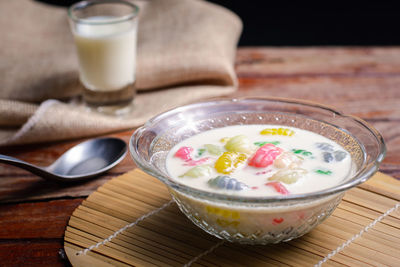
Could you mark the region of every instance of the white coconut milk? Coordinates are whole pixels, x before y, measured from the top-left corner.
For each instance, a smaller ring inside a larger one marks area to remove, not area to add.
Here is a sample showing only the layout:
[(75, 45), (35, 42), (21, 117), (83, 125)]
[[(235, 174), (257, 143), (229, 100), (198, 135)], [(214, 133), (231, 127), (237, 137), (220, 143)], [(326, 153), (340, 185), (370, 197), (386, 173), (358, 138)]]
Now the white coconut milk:
[[(287, 183), (278, 181), (290, 194), (299, 194), (322, 190), (335, 186), (347, 178), (353, 172), (351, 156), (340, 145), (327, 138), (312, 132), (296, 128), (277, 125), (239, 125), (210, 130), (193, 136), (176, 145), (170, 152), (167, 158), (167, 170), (170, 176), (180, 183), (206, 191), (245, 196), (252, 196), (256, 197), (282, 195), (274, 186), (268, 185), (280, 170), (294, 168), (279, 166), (276, 161), (279, 156), (268, 167), (260, 167), (248, 166), (256, 152), (265, 142), (272, 143), (283, 153), (290, 154), (295, 159), (300, 159), (295, 168), (302, 170), (299, 178), (294, 182)], [(239, 135), (245, 135), (251, 142), (251, 150), (245, 152), (246, 159), (231, 170), (230, 174), (222, 173), (215, 168), (215, 163), (221, 155), (216, 155), (207, 150), (205, 144), (210, 144), (220, 148), (222, 153), (228, 151), (226, 145), (229, 139)], [(210, 186), (209, 180), (219, 176), (228, 176), (247, 186), (245, 190), (231, 190)], [(198, 166), (205, 166), (209, 171), (198, 177), (192, 177), (184, 174)], [(181, 147), (191, 147), (190, 160), (185, 160), (175, 155)], [(332, 155), (341, 154), (340, 160), (336, 160)], [(267, 134), (260, 134), (266, 129)], [(331, 156), (325, 154), (330, 152)], [(196, 165), (196, 161), (201, 163)]]

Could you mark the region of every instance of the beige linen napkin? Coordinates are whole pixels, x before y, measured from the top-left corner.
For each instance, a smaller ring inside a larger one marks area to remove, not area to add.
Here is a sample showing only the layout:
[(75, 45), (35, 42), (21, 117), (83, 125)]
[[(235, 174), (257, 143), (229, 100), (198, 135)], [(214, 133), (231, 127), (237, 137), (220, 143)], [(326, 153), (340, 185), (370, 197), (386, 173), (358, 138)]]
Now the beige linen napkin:
[[(112, 117), (89, 112), (82, 107), (67, 100), (80, 94), (77, 69), (77, 63), (72, 36), (67, 21), (66, 9), (27, 0), (19, 1), (0, 1), (0, 30), (2, 34), (0, 45), (0, 145), (23, 144), (61, 140), (96, 135), (133, 128), (143, 123), (151, 117), (170, 108), (203, 98), (223, 95), (234, 91), (237, 84), (233, 66), (237, 43), (242, 27), (240, 19), (234, 14), (219, 6), (201, 0), (157, 0), (137, 2), (141, 9), (138, 38), (137, 78), (136, 85), (140, 91), (135, 100), (135, 110), (128, 116), (120, 118)], [(65, 100), (61, 102), (53, 99)]]

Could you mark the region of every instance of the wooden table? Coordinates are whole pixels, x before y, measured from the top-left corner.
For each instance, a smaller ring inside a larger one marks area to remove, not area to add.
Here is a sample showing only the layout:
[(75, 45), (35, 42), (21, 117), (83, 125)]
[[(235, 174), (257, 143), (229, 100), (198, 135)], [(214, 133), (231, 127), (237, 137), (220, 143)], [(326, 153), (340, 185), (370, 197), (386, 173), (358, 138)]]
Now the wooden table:
[[(400, 48), (240, 48), (237, 54), (236, 68), (240, 83), (239, 90), (231, 96), (263, 96), (286, 97), (311, 100), (332, 106), (348, 114), (359, 116), (377, 128), (385, 138), (388, 150), (387, 155), (381, 167), (381, 171), (400, 180)], [(95, 180), (75, 185), (59, 185), (45, 181), (25, 171), (12, 166), (0, 165), (0, 246), (0, 266), (34, 265), (47, 266), (69, 266), (68, 261), (62, 259), (59, 253), (63, 245), (63, 235), (69, 218), (76, 207), (93, 191), (111, 178), (133, 169), (135, 165), (128, 155), (119, 165), (106, 174)], [(83, 140), (0, 149), (0, 153), (8, 154), (39, 165), (48, 165), (67, 149)], [(127, 142), (133, 131), (128, 131), (109, 135), (122, 138)]]

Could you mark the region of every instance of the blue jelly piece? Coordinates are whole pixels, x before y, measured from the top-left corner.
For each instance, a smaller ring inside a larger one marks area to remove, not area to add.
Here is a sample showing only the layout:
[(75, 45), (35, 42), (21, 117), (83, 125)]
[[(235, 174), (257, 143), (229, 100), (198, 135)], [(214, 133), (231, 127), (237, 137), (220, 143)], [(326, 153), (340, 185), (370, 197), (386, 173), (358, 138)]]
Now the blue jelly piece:
[(336, 161), (342, 161), (347, 155), (347, 153), (343, 151), (338, 151), (340, 150), (334, 152), (334, 156)]
[(328, 163), (333, 161), (335, 159), (332, 153), (330, 152), (323, 152), (323, 155), (324, 161)]
[(239, 191), (242, 190), (246, 189), (249, 187), (247, 185), (241, 182), (240, 182), (234, 178), (232, 178), (228, 176), (218, 176), (214, 178), (213, 178), (208, 181), (208, 184), (212, 187), (222, 189)]
[[(227, 179), (224, 177), (219, 178), (221, 179), (214, 179), (215, 185), (219, 188), (225, 188), (227, 183)], [(210, 182), (209, 183), (210, 185)]]
[(226, 187), (226, 189), (230, 190), (234, 190), (235, 188), (235, 186), (237, 182), (232, 179), (228, 179)]

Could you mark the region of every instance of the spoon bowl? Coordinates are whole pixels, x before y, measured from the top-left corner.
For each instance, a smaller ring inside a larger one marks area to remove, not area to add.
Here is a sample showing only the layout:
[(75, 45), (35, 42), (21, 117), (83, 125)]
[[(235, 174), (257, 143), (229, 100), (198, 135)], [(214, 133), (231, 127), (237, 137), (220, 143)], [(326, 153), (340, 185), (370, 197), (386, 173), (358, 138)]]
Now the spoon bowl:
[(0, 154), (0, 162), (13, 165), (29, 171), (43, 178), (51, 180), (66, 182), (74, 182), (92, 178), (110, 169), (119, 163), (125, 156), (127, 152), (127, 145), (122, 139), (107, 137), (105, 138), (98, 138), (89, 140), (73, 147), (67, 151), (51, 165), (47, 167), (39, 167), (13, 157)]

